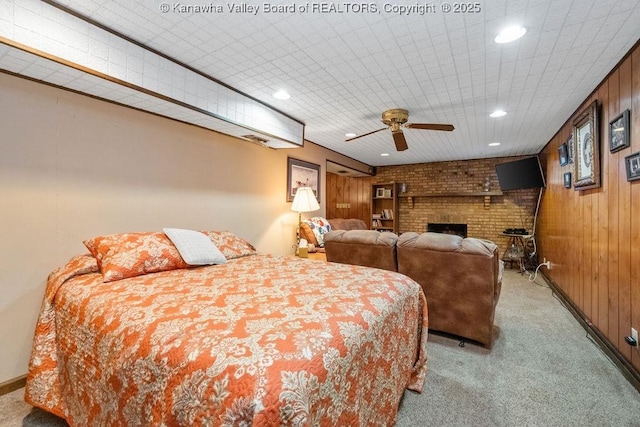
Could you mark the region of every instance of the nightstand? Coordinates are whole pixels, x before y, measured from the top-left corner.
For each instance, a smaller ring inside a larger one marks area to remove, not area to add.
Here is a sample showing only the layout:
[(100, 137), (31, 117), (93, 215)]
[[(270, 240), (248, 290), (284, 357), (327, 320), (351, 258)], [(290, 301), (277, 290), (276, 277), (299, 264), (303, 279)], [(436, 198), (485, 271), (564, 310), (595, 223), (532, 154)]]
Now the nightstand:
[[(308, 253), (308, 254), (307, 258), (299, 258), (302, 259), (307, 259), (317, 261), (326, 261), (326, 253), (322, 252), (315, 252), (313, 253)], [(298, 258), (297, 255), (290, 255), (290, 256)]]
[(326, 261), (326, 253), (324, 252), (315, 252), (313, 253), (308, 253), (308, 258), (312, 260)]

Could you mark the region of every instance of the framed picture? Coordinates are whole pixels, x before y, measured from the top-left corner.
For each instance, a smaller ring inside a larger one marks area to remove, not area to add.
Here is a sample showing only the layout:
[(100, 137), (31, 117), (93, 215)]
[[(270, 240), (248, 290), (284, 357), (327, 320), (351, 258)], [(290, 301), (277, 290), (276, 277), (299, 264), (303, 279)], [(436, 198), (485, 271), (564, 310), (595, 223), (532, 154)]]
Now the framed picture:
[(385, 196), (385, 188), (379, 187), (377, 188), (376, 189), (376, 198), (384, 198)]
[(570, 134), (566, 141), (567, 151), (568, 160), (569, 164), (573, 164), (574, 162), (573, 156), (574, 156), (573, 134)]
[(316, 164), (311, 163), (293, 158), (287, 158), (287, 202), (292, 202), (298, 188), (303, 187), (311, 187), (319, 203), (320, 203), (320, 166)]
[(583, 190), (600, 187), (600, 158), (599, 135), (597, 111), (597, 101), (593, 101), (574, 121), (573, 126), (574, 158), (574, 190)]
[(609, 123), (609, 134), (610, 152), (615, 152), (630, 146), (630, 110), (628, 109)]
[(563, 174), (563, 178), (564, 188), (571, 188), (571, 172), (567, 172)]
[(559, 162), (561, 166), (565, 166), (569, 163), (568, 158), (568, 156), (567, 145), (564, 143), (560, 145), (558, 149), (559, 153)]
[(640, 152), (633, 154), (625, 157), (627, 181), (632, 181), (640, 179)]

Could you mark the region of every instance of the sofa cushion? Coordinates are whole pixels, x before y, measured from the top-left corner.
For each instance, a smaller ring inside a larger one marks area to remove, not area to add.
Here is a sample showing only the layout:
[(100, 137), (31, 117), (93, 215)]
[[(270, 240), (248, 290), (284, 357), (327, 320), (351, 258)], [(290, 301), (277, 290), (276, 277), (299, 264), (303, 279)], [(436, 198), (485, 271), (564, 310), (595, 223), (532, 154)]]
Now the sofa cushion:
[(386, 246), (394, 246), (398, 240), (398, 236), (391, 232), (380, 232), (373, 230), (333, 230), (325, 236), (325, 242), (332, 241), (332, 242), (355, 243)]
[(322, 217), (312, 217), (301, 222), (300, 229), (300, 237), (306, 239), (307, 241), (315, 246), (322, 247), (324, 244), (324, 236), (332, 229), (329, 221)]
[(302, 221), (300, 225), (300, 231), (299, 229), (300, 237), (301, 239), (305, 239), (310, 244), (312, 244), (317, 247), (319, 246), (316, 238), (309, 224), (304, 221)]
[(366, 223), (362, 219), (352, 218), (336, 218), (328, 220), (330, 224), (332, 230), (367, 230), (368, 228)]
[(443, 252), (453, 252), (476, 255), (483, 255), (491, 257), (497, 249), (497, 245), (491, 241), (474, 238), (463, 238), (457, 235), (429, 232), (420, 234), (413, 232), (402, 233), (398, 240), (398, 246), (403, 246), (421, 249), (426, 249)]

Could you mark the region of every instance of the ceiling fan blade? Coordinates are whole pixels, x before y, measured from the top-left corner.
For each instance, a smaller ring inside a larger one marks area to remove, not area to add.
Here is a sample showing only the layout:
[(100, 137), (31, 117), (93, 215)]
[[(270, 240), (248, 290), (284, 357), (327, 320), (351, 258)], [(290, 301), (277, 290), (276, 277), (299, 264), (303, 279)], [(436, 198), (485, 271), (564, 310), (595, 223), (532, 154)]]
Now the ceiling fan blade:
[(397, 151), (403, 151), (408, 149), (408, 146), (406, 140), (402, 131), (398, 129), (398, 131), (393, 132), (393, 137), (396, 147)]
[(407, 123), (403, 125), (407, 128), (443, 131), (452, 131), (455, 129), (453, 125), (449, 124), (445, 124), (423, 123)]
[(383, 128), (370, 132), (348, 139), (345, 140), (345, 142), (347, 142), (363, 137), (379, 132), (387, 129), (387, 127), (386, 127), (384, 128)]

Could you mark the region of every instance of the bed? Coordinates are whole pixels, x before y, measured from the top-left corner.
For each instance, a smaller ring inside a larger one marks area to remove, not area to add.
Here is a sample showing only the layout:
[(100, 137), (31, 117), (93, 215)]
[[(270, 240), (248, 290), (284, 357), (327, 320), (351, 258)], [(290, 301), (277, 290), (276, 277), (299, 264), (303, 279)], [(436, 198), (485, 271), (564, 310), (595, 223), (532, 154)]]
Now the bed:
[(228, 232), (205, 232), (224, 256), (224, 263), (198, 266), (186, 265), (161, 233), (133, 233), (111, 247), (102, 251), (96, 241), (90, 242), (91, 254), (78, 255), (50, 275), (35, 333), (24, 399), (29, 403), (64, 418), (71, 425), (191, 426), (196, 425), (393, 425), (401, 398), (406, 389), (421, 392), (426, 374), (427, 306), (421, 286), (402, 274), (377, 269), (256, 253), (252, 245)]

